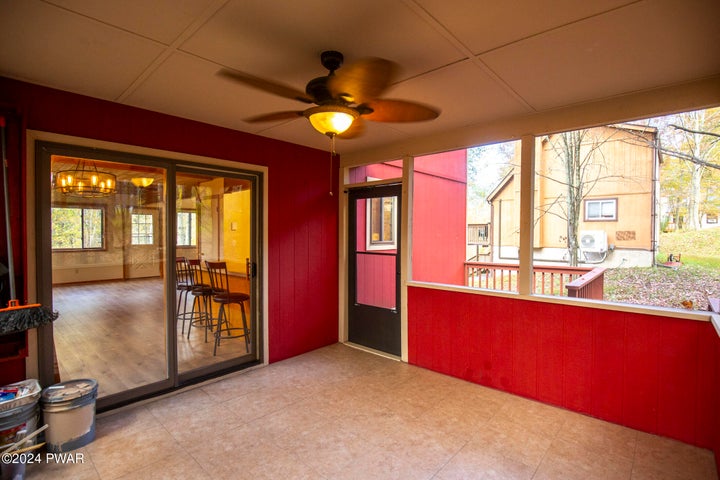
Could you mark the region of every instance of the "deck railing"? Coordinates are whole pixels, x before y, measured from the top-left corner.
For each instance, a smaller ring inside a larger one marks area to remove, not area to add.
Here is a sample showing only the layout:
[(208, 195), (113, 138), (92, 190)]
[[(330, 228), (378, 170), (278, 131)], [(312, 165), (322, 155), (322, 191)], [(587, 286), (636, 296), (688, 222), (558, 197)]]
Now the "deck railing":
[[(604, 268), (595, 268), (559, 266), (533, 266), (533, 293), (548, 295), (568, 296), (578, 298), (603, 299), (603, 284)], [(506, 264), (483, 262), (465, 262), (466, 282), (467, 286), (507, 291), (517, 291), (517, 276), (519, 268), (517, 264)]]

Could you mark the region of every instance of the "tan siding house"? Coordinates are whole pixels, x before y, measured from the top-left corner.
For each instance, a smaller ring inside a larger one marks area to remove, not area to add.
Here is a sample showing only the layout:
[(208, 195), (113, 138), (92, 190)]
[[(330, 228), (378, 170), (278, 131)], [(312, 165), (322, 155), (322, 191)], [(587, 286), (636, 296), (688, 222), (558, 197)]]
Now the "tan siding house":
[[(577, 142), (579, 149), (577, 169), (582, 200), (579, 205), (578, 224), (579, 264), (602, 264), (606, 266), (650, 266), (653, 261), (659, 223), (656, 216), (658, 156), (654, 143), (656, 130), (649, 127), (629, 125), (615, 125), (585, 130), (581, 141)], [(536, 145), (535, 161), (536, 169), (534, 199), (535, 212), (534, 225), (534, 258), (537, 263), (564, 263), (568, 261), (568, 179), (563, 159), (561, 134), (552, 134), (539, 139)], [(487, 199), (491, 205), (492, 261), (503, 263), (517, 259), (519, 225), (531, 222), (518, 216), (520, 194), (519, 167), (502, 180)]]

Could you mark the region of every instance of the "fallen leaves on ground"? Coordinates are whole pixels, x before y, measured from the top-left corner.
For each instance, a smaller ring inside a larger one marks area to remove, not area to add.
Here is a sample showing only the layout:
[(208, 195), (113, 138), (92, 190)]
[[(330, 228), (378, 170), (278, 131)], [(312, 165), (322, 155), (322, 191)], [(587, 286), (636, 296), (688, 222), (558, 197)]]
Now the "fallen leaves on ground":
[(682, 265), (676, 269), (659, 266), (647, 268), (618, 268), (606, 270), (604, 280), (605, 300), (615, 302), (678, 308), (688, 308), (691, 301), (693, 310), (707, 310), (707, 297), (720, 297), (720, 270), (692, 265)]

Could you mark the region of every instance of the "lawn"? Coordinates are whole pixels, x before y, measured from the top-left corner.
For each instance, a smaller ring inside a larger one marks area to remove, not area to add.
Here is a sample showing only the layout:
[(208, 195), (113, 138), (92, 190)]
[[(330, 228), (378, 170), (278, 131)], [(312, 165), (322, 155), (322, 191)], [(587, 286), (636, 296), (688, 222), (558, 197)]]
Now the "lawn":
[(660, 266), (648, 268), (618, 268), (605, 271), (605, 300), (618, 302), (679, 308), (691, 308), (697, 310), (707, 310), (707, 296), (720, 297), (720, 227), (692, 232), (675, 232), (661, 234), (658, 261), (665, 262), (670, 254), (681, 255), (681, 267), (674, 269)]

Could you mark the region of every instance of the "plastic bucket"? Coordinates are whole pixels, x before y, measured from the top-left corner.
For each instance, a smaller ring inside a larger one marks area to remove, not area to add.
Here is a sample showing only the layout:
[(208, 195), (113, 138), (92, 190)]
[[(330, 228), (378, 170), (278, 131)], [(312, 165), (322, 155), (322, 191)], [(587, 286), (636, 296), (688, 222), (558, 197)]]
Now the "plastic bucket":
[[(0, 412), (0, 447), (11, 444), (23, 438), (36, 430), (39, 417), (39, 408), (36, 399), (34, 402), (11, 409)], [(0, 462), (0, 478), (3, 480), (13, 480), (25, 478), (25, 463), (10, 463)], [(35, 444), (35, 439), (33, 439), (21, 447), (31, 446)]]
[(43, 417), (48, 427), (45, 433), (46, 447), (49, 452), (58, 453), (70, 451), (86, 445), (95, 439), (95, 403), (98, 387), (97, 381), (92, 379), (79, 379), (53, 385), (43, 390), (41, 398)]

